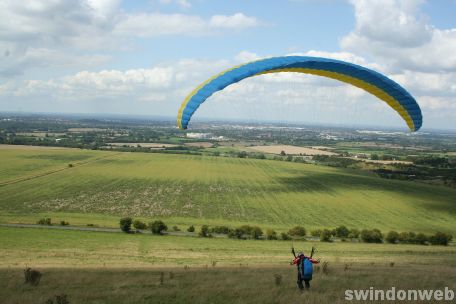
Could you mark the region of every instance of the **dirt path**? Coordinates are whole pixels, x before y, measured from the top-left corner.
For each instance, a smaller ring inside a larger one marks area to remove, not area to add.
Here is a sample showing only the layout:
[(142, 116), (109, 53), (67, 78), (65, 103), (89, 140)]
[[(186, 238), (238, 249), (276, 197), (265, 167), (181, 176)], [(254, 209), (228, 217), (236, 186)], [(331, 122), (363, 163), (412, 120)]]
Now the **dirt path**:
[[(28, 224), (17, 224), (9, 223), (11, 224), (4, 223), (0, 223), (0, 227), (17, 228), (26, 228), (49, 229), (63, 230), (82, 231), (104, 232), (117, 233), (124, 233), (118, 228), (89, 227), (72, 226), (50, 225)], [(184, 231), (170, 231), (162, 233), (165, 235), (182, 236), (197, 236), (197, 234)], [(141, 230), (137, 233), (148, 234), (152, 234), (151, 230)], [(215, 235), (212, 237), (217, 237), (225, 238), (228, 236), (222, 235)], [(136, 231), (135, 229), (132, 229), (132, 233)]]

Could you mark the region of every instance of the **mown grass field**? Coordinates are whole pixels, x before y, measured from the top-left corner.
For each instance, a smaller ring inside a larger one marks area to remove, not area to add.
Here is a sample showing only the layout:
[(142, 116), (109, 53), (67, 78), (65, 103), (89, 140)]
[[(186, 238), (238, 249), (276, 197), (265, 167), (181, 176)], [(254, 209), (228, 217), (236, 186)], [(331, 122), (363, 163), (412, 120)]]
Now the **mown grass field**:
[[(321, 265), (316, 270), (310, 291), (300, 293), (295, 286), (296, 268), (288, 264), (291, 259), (290, 243), (285, 241), (253, 241), (167, 236), (137, 235), (118, 233), (88, 232), (29, 228), (0, 228), (0, 297), (3, 303), (43, 303), (57, 295), (66, 294), (70, 303), (322, 303), (343, 303), (345, 289), (388, 289), (394, 286), (399, 289), (456, 289), (456, 247), (378, 244), (348, 243), (319, 243), (305, 242), (295, 243), (296, 248), (307, 251), (314, 245), (318, 247), (316, 257), (328, 262), (328, 273), (323, 273)], [(25, 285), (22, 270), (27, 266), (37, 269), (43, 274), (39, 286)], [(281, 284), (276, 284), (275, 275), (281, 276)]]
[(355, 228), (378, 228), (387, 231), (392, 229), (431, 233), (440, 230), (456, 234), (456, 189), (414, 183), (382, 179), (375, 176), (353, 171), (312, 165), (265, 160), (196, 156), (137, 153), (123, 153), (51, 148), (21, 147), (1, 147), (0, 152), (0, 222), (35, 222), (39, 217), (50, 216), (55, 220), (62, 218), (73, 224), (84, 225), (90, 223), (105, 226), (117, 226), (119, 217), (127, 215), (146, 219), (161, 218), (171, 225), (177, 224), (184, 228), (190, 224), (220, 224), (235, 225), (246, 223), (286, 230), (292, 225), (299, 224), (309, 229), (331, 227), (343, 224)]

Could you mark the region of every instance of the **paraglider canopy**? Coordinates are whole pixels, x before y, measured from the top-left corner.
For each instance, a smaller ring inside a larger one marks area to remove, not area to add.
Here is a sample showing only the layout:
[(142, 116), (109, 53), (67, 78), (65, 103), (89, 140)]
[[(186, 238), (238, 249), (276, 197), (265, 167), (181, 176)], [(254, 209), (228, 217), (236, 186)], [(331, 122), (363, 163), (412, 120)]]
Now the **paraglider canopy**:
[(400, 115), (412, 132), (418, 130), (422, 124), (422, 117), (421, 110), (415, 99), (403, 88), (400, 85), (389, 78), (373, 70), (354, 64), (338, 60), (317, 57), (299, 56), (285, 56), (283, 57), (274, 57), (251, 62), (226, 70), (212, 77), (195, 88), (184, 100), (179, 110), (177, 118), (177, 124), (179, 128), (186, 129), (192, 116), (203, 102), (214, 93), (221, 90), (230, 85), (249, 77), (270, 73), (287, 72), (294, 72), (310, 74), (331, 78), (347, 83), (360, 88), (384, 101)]

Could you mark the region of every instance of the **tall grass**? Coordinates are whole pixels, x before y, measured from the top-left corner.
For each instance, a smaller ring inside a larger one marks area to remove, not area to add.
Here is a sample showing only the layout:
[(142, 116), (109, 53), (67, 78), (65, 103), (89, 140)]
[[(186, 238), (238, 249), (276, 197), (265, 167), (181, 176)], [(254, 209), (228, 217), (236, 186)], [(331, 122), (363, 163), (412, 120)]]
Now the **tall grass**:
[[(296, 286), (296, 268), (288, 265), (281, 267), (248, 267), (214, 268), (172, 269), (174, 274), (172, 278), (163, 274), (170, 269), (111, 269), (107, 268), (95, 269), (61, 269), (55, 268), (43, 269), (43, 280), (38, 287), (23, 284), (19, 269), (0, 269), (0, 297), (3, 304), (16, 303), (43, 303), (56, 295), (65, 295), (69, 303), (133, 303), (137, 304), (148, 303), (295, 303), (344, 303), (345, 289), (368, 289), (372, 286), (377, 289), (388, 289), (394, 286), (398, 289), (442, 289), (446, 287), (456, 289), (455, 268), (448, 268), (440, 265), (391, 267), (384, 265), (355, 265), (347, 271), (339, 266), (334, 266), (328, 274), (316, 273), (311, 282), (311, 290), (300, 292)], [(280, 284), (276, 283), (280, 276)]]

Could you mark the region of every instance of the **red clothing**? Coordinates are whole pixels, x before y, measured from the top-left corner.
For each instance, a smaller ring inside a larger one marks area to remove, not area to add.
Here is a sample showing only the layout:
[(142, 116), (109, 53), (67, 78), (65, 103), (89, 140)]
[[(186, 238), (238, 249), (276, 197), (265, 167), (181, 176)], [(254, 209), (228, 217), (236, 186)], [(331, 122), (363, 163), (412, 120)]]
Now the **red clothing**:
[(312, 263), (314, 264), (318, 264), (319, 262), (310, 257), (300, 256), (294, 258), (293, 263), (294, 265), (298, 265), (301, 260), (301, 259), (306, 258)]

